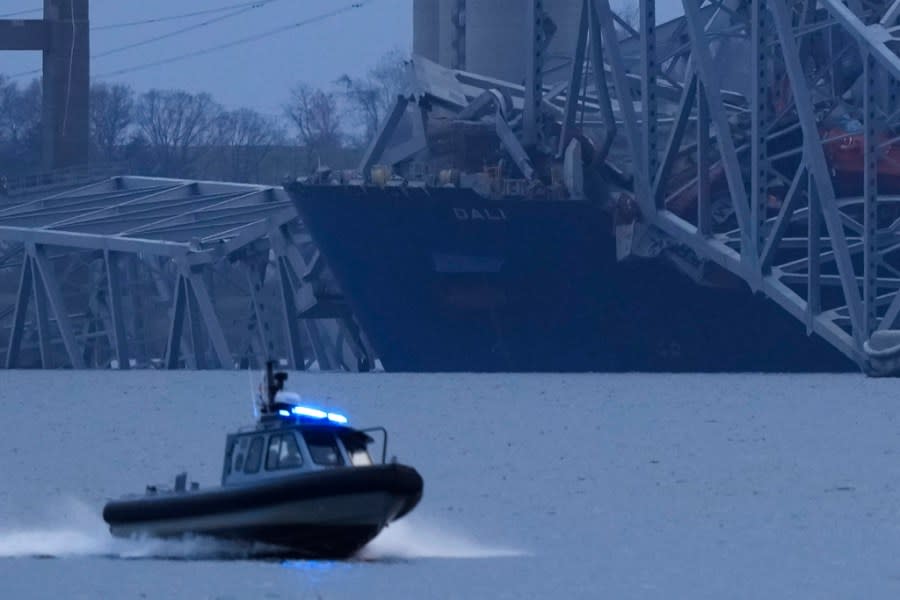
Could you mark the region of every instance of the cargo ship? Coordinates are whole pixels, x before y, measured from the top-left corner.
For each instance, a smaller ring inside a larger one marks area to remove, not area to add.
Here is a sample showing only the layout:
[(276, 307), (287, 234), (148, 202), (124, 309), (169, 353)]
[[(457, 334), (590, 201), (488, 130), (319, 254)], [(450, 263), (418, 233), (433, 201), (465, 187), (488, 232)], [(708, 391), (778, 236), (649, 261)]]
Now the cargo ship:
[[(335, 275), (362, 328), (387, 371), (839, 371), (856, 369), (853, 362), (771, 301), (751, 291), (742, 280), (641, 222), (630, 149), (620, 132), (626, 126), (622, 107), (606, 93), (605, 72), (584, 66), (586, 84), (571, 101), (568, 92), (581, 75), (581, 66), (547, 71), (543, 80), (517, 75), (534, 71), (526, 56), (584, 46), (588, 19), (577, 2), (547, 2), (540, 21), (550, 41), (533, 46), (501, 17), (520, 14), (477, 0), (466, 3), (464, 32), (453, 18), (449, 37), (433, 23), (444, 15), (425, 0), (416, 2), (416, 22), (434, 35), (416, 37), (407, 93), (399, 97), (356, 172), (321, 172), (285, 184), (294, 204)], [(673, 156), (665, 189), (658, 190), (669, 212), (682, 217), (698, 213), (697, 144), (687, 142)], [(708, 152), (709, 226), (726, 245), (728, 233), (738, 230), (729, 188), (713, 142)], [(748, 103), (747, 76), (738, 68), (749, 49), (739, 41), (716, 48), (728, 104), (740, 108)], [(785, 116), (769, 143), (772, 169), (793, 174), (802, 141), (797, 124)], [(657, 27), (656, 41), (673, 52), (666, 63), (669, 81), (690, 76), (690, 56), (678, 50), (687, 38), (681, 16)], [(659, 139), (667, 139), (681, 102), (678, 87), (659, 84), (656, 93)], [(836, 175), (852, 185), (861, 169), (859, 157), (837, 147), (828, 151)], [(765, 217), (774, 221), (786, 199), (787, 187), (776, 180), (769, 185)], [(640, 44), (623, 31), (619, 44), (624, 64), (637, 73)], [(453, 66), (452, 53), (434, 50), (435, 35), (441, 48), (450, 38), (476, 72)], [(750, 121), (736, 114), (732, 134), (743, 139), (750, 133)], [(640, 93), (640, 78), (613, 83), (633, 86), (632, 99)], [(835, 121), (839, 139), (856, 133)], [(768, 100), (776, 110), (785, 95), (773, 93)], [(741, 165), (749, 182), (750, 160)]]
[(334, 273), (356, 317), (386, 370), (406, 372), (456, 371), (469, 372), (512, 371), (588, 372), (657, 371), (830, 371), (855, 369), (855, 365), (823, 340), (807, 335), (802, 325), (770, 301), (741, 287), (716, 288), (700, 285), (662, 261), (617, 262), (612, 219), (600, 204), (586, 200), (556, 200), (519, 197), (488, 199), (469, 189), (408, 185), (375, 185), (295, 182), (287, 187), (304, 221)]

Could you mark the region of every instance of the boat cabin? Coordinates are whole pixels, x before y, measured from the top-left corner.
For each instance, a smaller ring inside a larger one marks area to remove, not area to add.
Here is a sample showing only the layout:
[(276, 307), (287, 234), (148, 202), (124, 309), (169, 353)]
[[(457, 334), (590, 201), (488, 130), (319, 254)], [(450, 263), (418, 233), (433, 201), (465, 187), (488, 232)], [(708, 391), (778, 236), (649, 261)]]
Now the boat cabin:
[(222, 478), (222, 486), (235, 486), (256, 483), (263, 478), (283, 477), (301, 472), (344, 467), (362, 467), (374, 464), (367, 446), (374, 441), (367, 433), (348, 426), (346, 417), (299, 404), (295, 394), (280, 392), (270, 415), (264, 415), (255, 429), (227, 435)]

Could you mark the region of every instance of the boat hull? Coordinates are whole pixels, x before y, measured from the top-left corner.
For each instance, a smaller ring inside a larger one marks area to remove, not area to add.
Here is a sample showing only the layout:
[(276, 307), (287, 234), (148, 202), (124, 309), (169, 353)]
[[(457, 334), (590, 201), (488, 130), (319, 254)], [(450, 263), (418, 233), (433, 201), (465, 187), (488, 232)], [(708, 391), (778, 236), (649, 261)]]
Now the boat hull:
[(221, 488), (205, 491), (160, 494), (109, 502), (102, 513), (112, 534), (121, 537), (143, 536), (173, 538), (195, 535), (265, 544), (273, 547), (273, 553), (293, 556), (339, 558), (351, 556), (371, 540), (388, 524), (411, 511), (422, 497), (423, 481), (414, 469), (399, 464), (368, 467), (339, 468), (300, 474), (248, 486)]
[(774, 304), (743, 289), (717, 289), (700, 286), (660, 260), (617, 262), (611, 221), (603, 209), (592, 202), (536, 200), (522, 198), (486, 199), (468, 189), (297, 184), (286, 186), (305, 223), (332, 269), (360, 324), (387, 371), (828, 371), (855, 369), (853, 364), (822, 340), (808, 337), (802, 325)]

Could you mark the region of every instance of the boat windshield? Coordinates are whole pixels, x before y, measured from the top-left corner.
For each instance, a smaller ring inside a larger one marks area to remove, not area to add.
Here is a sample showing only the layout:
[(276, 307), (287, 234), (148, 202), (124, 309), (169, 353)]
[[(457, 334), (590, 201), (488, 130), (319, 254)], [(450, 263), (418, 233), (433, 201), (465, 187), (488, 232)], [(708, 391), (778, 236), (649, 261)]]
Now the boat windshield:
[(303, 436), (309, 450), (312, 460), (317, 464), (323, 466), (340, 466), (344, 465), (344, 460), (337, 445), (337, 441), (333, 433), (329, 431), (304, 431)]
[(289, 433), (282, 435), (274, 435), (270, 437), (266, 463), (266, 470), (273, 470), (295, 468), (301, 466), (303, 461), (297, 442), (293, 434)]

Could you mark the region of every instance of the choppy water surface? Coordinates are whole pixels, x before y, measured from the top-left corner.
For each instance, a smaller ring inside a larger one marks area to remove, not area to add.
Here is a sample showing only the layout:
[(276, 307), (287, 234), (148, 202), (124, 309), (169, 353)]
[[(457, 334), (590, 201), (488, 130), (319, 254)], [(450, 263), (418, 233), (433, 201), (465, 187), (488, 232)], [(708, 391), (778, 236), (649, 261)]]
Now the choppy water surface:
[(171, 479), (181, 469), (203, 485), (217, 484), (225, 433), (251, 420), (247, 373), (83, 372), (0, 372), (0, 598), (391, 598), (537, 598), (560, 597), (651, 598), (900, 598), (900, 521), (898, 389), (896, 381), (841, 376), (491, 375), (297, 374), (291, 387), (345, 410), (357, 425), (386, 425), (391, 432), (391, 453), (419, 469), (426, 481), (425, 499), (411, 516), (389, 528), (354, 561), (274, 561), (253, 558), (259, 549), (202, 539), (171, 542), (111, 539), (99, 515), (105, 499)]

